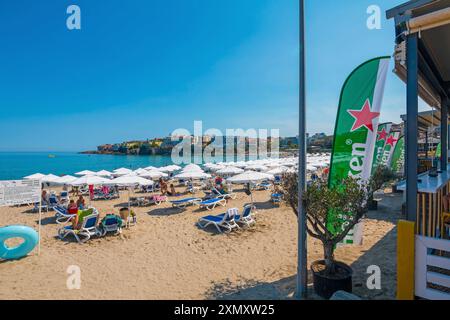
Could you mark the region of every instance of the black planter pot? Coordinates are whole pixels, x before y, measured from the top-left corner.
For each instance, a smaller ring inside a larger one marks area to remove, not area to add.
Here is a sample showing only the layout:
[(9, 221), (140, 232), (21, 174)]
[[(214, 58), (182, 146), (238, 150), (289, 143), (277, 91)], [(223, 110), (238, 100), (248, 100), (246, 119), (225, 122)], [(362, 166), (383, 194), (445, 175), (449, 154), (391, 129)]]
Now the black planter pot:
[(392, 187), (392, 193), (397, 194), (395, 193), (399, 194), (397, 193), (402, 193), (402, 191), (397, 189), (397, 185), (395, 183)]
[(373, 200), (369, 200), (368, 205), (368, 210), (371, 211), (376, 211), (378, 208), (378, 201), (376, 201), (372, 199)]
[(347, 265), (340, 262), (336, 262), (336, 268), (340, 270), (341, 277), (332, 278), (315, 271), (315, 266), (325, 266), (325, 261), (323, 260), (312, 262), (311, 268), (313, 277), (314, 290), (316, 294), (325, 299), (330, 299), (335, 292), (340, 291), (344, 291), (352, 293), (352, 276), (353, 272), (351, 268)]

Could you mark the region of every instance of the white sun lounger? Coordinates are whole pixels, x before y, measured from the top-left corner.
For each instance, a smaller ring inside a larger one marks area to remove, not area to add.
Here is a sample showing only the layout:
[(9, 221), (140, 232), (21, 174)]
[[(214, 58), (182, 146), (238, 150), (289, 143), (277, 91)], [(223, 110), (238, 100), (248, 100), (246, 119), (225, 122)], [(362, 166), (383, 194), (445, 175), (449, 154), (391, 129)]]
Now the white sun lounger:
[(61, 228), (58, 232), (59, 239), (63, 239), (69, 235), (73, 235), (80, 244), (84, 243), (89, 240), (93, 236), (102, 236), (102, 233), (97, 227), (99, 216), (98, 212), (94, 211), (96, 212), (88, 216), (84, 217), (82, 225), (80, 230), (74, 230), (72, 226), (68, 226)]
[(184, 208), (197, 202), (201, 202), (202, 200), (198, 198), (187, 198), (185, 199), (170, 201), (173, 207), (176, 208)]
[(217, 230), (222, 233), (224, 228), (226, 232), (230, 232), (235, 229), (240, 229), (235, 220), (235, 217), (238, 212), (238, 209), (234, 208), (229, 210), (224, 214), (216, 216), (211, 215), (200, 218), (198, 222), (198, 226), (203, 229), (211, 225), (215, 226)]
[(215, 208), (215, 207), (219, 205), (226, 206), (227, 201), (226, 200), (225, 198), (221, 197), (220, 198), (216, 198), (198, 202), (200, 201), (194, 202), (201, 208), (206, 208), (207, 210), (211, 210)]
[(77, 214), (69, 214), (67, 210), (64, 208), (60, 206), (56, 206), (55, 208), (54, 206), (56, 222), (58, 224), (64, 224), (71, 221), (76, 215)]

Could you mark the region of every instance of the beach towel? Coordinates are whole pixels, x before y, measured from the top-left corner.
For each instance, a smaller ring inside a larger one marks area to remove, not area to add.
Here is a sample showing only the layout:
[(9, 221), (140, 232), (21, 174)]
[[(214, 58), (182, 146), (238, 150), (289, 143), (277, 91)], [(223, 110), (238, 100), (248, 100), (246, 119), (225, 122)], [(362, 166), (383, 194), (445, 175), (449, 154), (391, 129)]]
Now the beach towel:
[(84, 210), (80, 210), (78, 213), (78, 222), (81, 226), (82, 223), (84, 218), (92, 214), (93, 214), (93, 210), (91, 207), (90, 209)]

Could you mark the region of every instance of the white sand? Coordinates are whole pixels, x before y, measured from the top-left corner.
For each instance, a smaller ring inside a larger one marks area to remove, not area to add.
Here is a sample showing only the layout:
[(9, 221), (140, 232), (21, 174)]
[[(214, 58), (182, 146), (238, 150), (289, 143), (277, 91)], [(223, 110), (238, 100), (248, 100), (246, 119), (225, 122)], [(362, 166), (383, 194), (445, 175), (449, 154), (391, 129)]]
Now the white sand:
[[(214, 229), (202, 230), (194, 225), (199, 217), (212, 213), (217, 214), (225, 212), (223, 206), (211, 211), (198, 211), (194, 206), (182, 212), (171, 208), (169, 203), (158, 207), (134, 208), (138, 215), (138, 225), (124, 231), (123, 235), (91, 240), (84, 245), (59, 240), (56, 236), (59, 225), (55, 224), (53, 211), (43, 215), (41, 256), (37, 256), (36, 251), (19, 261), (0, 261), (0, 299), (225, 299), (284, 299), (292, 297), (295, 286), (297, 251), (297, 225), (295, 216), (288, 207), (274, 207), (269, 201), (269, 192), (257, 192), (255, 198), (258, 209), (256, 228), (235, 232), (229, 235), (215, 233)], [(382, 208), (376, 213), (371, 213), (365, 221), (365, 244), (360, 247), (348, 247), (337, 249), (336, 258), (352, 265), (355, 271), (354, 282), (355, 292), (365, 298), (391, 299), (395, 297), (395, 222), (399, 215), (400, 198), (390, 195), (384, 198)], [(38, 214), (26, 213), (27, 207), (0, 208), (0, 225), (21, 224), (37, 227)], [(382, 267), (382, 291), (370, 291), (365, 287), (367, 267), (373, 263)], [(81, 267), (81, 290), (68, 290), (66, 284), (68, 276), (66, 270), (71, 264)], [(97, 201), (92, 203), (103, 215), (112, 212), (118, 213), (117, 205), (128, 201), (125, 192), (121, 199), (113, 201)], [(322, 248), (318, 241), (309, 238), (309, 263), (322, 257)], [(250, 200), (243, 192), (238, 192), (238, 199), (230, 201), (227, 207), (241, 207)]]

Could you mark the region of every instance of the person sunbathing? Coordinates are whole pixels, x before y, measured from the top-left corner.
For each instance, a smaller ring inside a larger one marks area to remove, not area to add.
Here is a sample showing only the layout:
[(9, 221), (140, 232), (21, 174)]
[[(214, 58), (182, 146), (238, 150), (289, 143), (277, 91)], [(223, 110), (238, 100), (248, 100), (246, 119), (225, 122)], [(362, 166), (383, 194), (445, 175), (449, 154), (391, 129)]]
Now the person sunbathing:
[(85, 200), (83, 196), (81, 195), (80, 195), (76, 203), (77, 207), (81, 210), (83, 210), (85, 207)]
[(161, 178), (160, 177), (159, 182), (161, 193), (163, 195), (164, 195), (168, 194), (168, 190), (167, 183)]
[(173, 184), (170, 184), (170, 191), (167, 191), (167, 195), (171, 196), (175, 196), (179, 194), (177, 193)]
[(70, 200), (68, 207), (68, 213), (71, 214), (77, 214), (78, 212), (78, 207), (74, 200), (72, 200), (74, 199)]
[(74, 230), (80, 230), (83, 222), (83, 219), (93, 213), (93, 208), (86, 210), (78, 210), (76, 215), (72, 221), (72, 226)]

